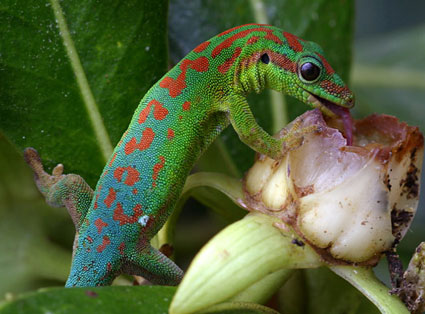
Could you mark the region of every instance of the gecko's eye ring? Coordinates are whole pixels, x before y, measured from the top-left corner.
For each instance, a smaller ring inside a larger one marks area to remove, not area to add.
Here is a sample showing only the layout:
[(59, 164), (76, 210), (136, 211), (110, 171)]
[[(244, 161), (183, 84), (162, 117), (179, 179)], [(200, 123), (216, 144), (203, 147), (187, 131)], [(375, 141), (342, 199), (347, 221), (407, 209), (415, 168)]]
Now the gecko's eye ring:
[(268, 64), (270, 61), (269, 55), (266, 53), (264, 53), (261, 57), (261, 61), (266, 64)]
[(303, 64), (302, 64), (300, 68), (300, 74), (304, 80), (308, 82), (312, 82), (316, 80), (320, 75), (321, 71), (319, 67), (315, 64), (311, 62), (307, 62)]

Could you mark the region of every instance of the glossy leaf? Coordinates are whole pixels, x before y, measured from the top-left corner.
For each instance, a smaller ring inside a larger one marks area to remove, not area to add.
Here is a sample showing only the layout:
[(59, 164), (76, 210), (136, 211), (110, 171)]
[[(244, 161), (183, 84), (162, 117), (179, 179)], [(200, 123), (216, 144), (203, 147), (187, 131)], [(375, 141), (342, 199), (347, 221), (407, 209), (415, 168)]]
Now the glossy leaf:
[(175, 291), (175, 287), (155, 286), (140, 286), (136, 287), (113, 287), (91, 288), (59, 288), (47, 289), (37, 293), (31, 293), (23, 296), (14, 301), (0, 305), (0, 314), (19, 313), (49, 313), (53, 314), (82, 313), (103, 313), (107, 314), (130, 313), (158, 314), (163, 313), (167, 313), (169, 304)]
[(167, 54), (166, 19), (168, 4), (166, 0), (154, 1), (61, 1), (57, 0), (29, 2), (22, 0), (4, 0), (0, 5), (0, 77), (0, 129), (20, 149), (31, 146), (38, 150), (46, 164), (51, 167), (60, 162), (64, 164), (67, 172), (74, 172), (83, 176), (93, 187), (112, 150), (126, 128), (141, 98), (166, 70)]

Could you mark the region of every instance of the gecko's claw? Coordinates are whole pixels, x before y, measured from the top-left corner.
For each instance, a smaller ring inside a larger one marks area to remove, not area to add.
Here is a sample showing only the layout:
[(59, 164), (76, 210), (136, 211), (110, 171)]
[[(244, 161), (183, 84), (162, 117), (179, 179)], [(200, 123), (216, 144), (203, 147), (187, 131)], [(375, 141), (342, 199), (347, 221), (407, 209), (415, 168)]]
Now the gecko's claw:
[(31, 147), (29, 147), (24, 150), (24, 158), (27, 164), (30, 166), (34, 173), (34, 179), (41, 193), (46, 196), (50, 188), (64, 177), (63, 170), (64, 168), (62, 164), (58, 164), (53, 170), (51, 175), (47, 173), (44, 169), (41, 158), (36, 150)]

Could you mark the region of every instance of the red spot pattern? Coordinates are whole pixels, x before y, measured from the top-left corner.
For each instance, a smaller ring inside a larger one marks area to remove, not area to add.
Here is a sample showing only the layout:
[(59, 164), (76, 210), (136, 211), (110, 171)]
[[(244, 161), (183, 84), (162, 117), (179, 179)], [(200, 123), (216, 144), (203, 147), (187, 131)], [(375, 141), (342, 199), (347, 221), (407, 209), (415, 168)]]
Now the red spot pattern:
[(98, 199), (100, 195), (101, 194), (97, 194), (96, 197), (94, 205), (94, 209), (97, 209), (98, 207), (98, 202), (97, 204), (98, 200)]
[(125, 214), (122, 205), (118, 202), (116, 208), (114, 211), (113, 218), (115, 221), (119, 221), (120, 226), (126, 224), (131, 224), (137, 222), (138, 219), (143, 213), (142, 209), (141, 211), (142, 206), (140, 204), (136, 204), (134, 208), (133, 209), (133, 215), (131, 216)]
[(93, 239), (89, 236), (87, 236), (86, 239), (87, 239), (89, 243), (93, 243)]
[(168, 111), (164, 106), (163, 108), (163, 104), (158, 101), (154, 99), (147, 104), (147, 106), (140, 112), (139, 116), (138, 123), (141, 124), (145, 122), (150, 112), (152, 105), (154, 106), (154, 118), (157, 120), (162, 120), (167, 116), (168, 112)]
[(152, 178), (154, 181), (152, 184), (153, 187), (156, 187), (156, 182), (155, 182), (158, 176), (159, 171), (164, 167), (165, 161), (165, 157), (163, 156), (159, 156), (160, 161), (154, 165), (153, 169), (153, 173)]
[(110, 262), (108, 262), (107, 265), (107, 270), (110, 272), (112, 270), (112, 266)]
[(145, 150), (150, 147), (151, 144), (154, 138), (155, 134), (151, 128), (146, 128), (142, 133), (142, 137), (139, 143), (137, 143), (137, 141), (135, 137), (133, 137), (130, 141), (126, 143), (124, 151), (125, 151), (126, 155), (128, 155), (132, 153), (137, 149), (141, 151)]
[(133, 186), (140, 178), (140, 173), (134, 168), (130, 166), (126, 167), (119, 167), (115, 169), (114, 174), (114, 178), (119, 182), (121, 182), (124, 173), (127, 172), (127, 176), (124, 182), (124, 184), (128, 185), (129, 186)]
[(333, 82), (328, 80), (325, 80), (320, 83), (320, 86), (324, 89), (330, 94), (334, 95), (338, 95), (338, 97), (347, 99), (351, 97), (352, 93), (348, 87), (346, 86), (342, 86), (338, 85)]
[(99, 253), (103, 252), (103, 251), (111, 242), (108, 236), (104, 235), (106, 236), (103, 236), (103, 239), (102, 244), (97, 247), (97, 252)]
[(181, 94), (183, 89), (187, 87), (186, 81), (186, 77), (187, 71), (190, 68), (198, 72), (204, 72), (208, 71), (209, 66), (209, 62), (206, 57), (202, 56), (197, 59), (193, 60), (185, 59), (180, 63), (180, 68), (182, 72), (178, 75), (177, 79), (174, 79), (168, 76), (163, 79), (160, 83), (160, 87), (169, 89), (169, 95), (174, 98)]
[(335, 71), (333, 69), (324, 57), (320, 54), (316, 52), (316, 53), (320, 58), (325, 68), (328, 75), (331, 75), (335, 73)]
[(116, 158), (117, 154), (116, 151), (113, 155), (113, 156), (108, 165), (110, 167), (111, 167)]
[(94, 223), (98, 230), (99, 235), (102, 231), (103, 227), (107, 227), (108, 225), (108, 224), (104, 222), (101, 218), (98, 218)]
[(111, 189), (110, 187), (109, 192), (107, 196), (104, 201), (105, 204), (109, 209), (114, 201), (115, 201), (116, 197), (116, 192), (112, 187)]
[(167, 139), (172, 140), (174, 137), (174, 130), (170, 128), (168, 128), (168, 130)]
[(135, 196), (138, 192), (138, 191), (135, 187), (132, 192)]
[(303, 47), (301, 43), (299, 42), (299, 38), (296, 36), (292, 34), (287, 32), (283, 32), (283, 34), (287, 41), (291, 49), (296, 52), (300, 52), (303, 51)]
[(283, 44), (283, 42), (275, 35), (274, 35), (272, 30), (262, 27), (258, 28), (256, 28), (245, 30), (235, 34), (228, 38), (227, 38), (214, 48), (211, 54), (213, 58), (217, 57), (224, 49), (231, 47), (232, 44), (237, 40), (245, 37), (251, 33), (254, 32), (259, 32), (259, 31), (267, 33), (265, 37), (263, 38), (270, 40), (271, 40), (278, 44)]
[(260, 38), (259, 36), (253, 36), (249, 38), (247, 42), (247, 45), (255, 44)]
[(297, 67), (296, 63), (292, 61), (285, 55), (281, 54), (271, 51), (267, 51), (270, 57), (272, 62), (280, 67), (285, 70), (288, 71), (295, 73), (297, 71)]
[(191, 103), (189, 101), (185, 101), (182, 106), (182, 108), (185, 112), (186, 111), (190, 110)]
[(237, 26), (223, 32), (218, 35), (217, 36), (217, 37), (221, 37), (230, 33), (240, 28), (247, 26), (270, 26), (266, 24), (261, 24), (251, 23), (249, 24), (248, 24)]
[(218, 71), (223, 74), (224, 74), (228, 71), (235, 61), (238, 58), (242, 51), (241, 47), (236, 47), (234, 52), (232, 56), (225, 61), (224, 63), (219, 66), (218, 67)]
[(123, 242), (119, 245), (118, 249), (120, 253), (120, 255), (124, 256), (122, 255), (124, 255), (125, 243)]
[(199, 45), (194, 49), (193, 50), (194, 52), (199, 53), (203, 51), (208, 47), (210, 43), (209, 41), (206, 41), (204, 42)]
[(88, 267), (86, 266), (84, 266), (83, 269), (83, 271), (88, 271)]

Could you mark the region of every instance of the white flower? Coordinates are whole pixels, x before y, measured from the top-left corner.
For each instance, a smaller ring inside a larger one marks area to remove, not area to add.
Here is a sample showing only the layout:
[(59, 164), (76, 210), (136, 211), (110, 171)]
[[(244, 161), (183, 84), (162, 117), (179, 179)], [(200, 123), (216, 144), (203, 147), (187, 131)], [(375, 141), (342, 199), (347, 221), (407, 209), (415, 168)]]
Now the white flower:
[(411, 127), (393, 117), (384, 115), (374, 115), (354, 123), (354, 146), (346, 146), (346, 140), (339, 130), (327, 126), (319, 110), (312, 110), (297, 118), (287, 129), (295, 125), (299, 128), (315, 125), (320, 126), (320, 132), (306, 135), (302, 145), (286, 154), (281, 160), (276, 161), (261, 155), (245, 177), (245, 189), (248, 208), (280, 218), (285, 224), (289, 225), (327, 261), (334, 264), (349, 263), (372, 265), (377, 263), (382, 253), (392, 248), (393, 244), (404, 236), (415, 214), (418, 202), (419, 181), (423, 154), (423, 136), (416, 127)]

